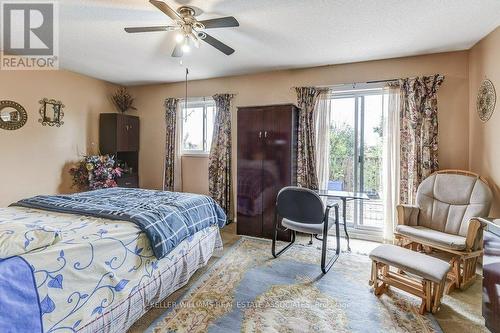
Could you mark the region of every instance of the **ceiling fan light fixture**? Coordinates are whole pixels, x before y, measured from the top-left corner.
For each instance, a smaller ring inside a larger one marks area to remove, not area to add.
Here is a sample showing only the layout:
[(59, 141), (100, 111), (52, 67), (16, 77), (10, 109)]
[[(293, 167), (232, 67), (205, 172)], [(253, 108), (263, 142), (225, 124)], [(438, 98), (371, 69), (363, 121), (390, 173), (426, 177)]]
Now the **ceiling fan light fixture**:
[[(189, 53), (191, 50), (190, 46), (189, 46), (188, 42), (186, 42), (182, 45), (182, 48), (181, 48), (184, 54), (185, 53)], [(186, 40), (187, 41), (187, 37)]]
[(179, 32), (177, 34), (176, 32), (175, 39), (177, 43), (182, 43), (184, 41), (185, 37), (185, 35), (183, 33)]
[(157, 0), (149, 0), (150, 3), (166, 15), (172, 20), (174, 25), (157, 26), (149, 27), (141, 27), (125, 28), (126, 33), (136, 33), (162, 31), (177, 31), (174, 37), (176, 44), (171, 56), (175, 58), (182, 57), (183, 53), (189, 53), (191, 49), (200, 47), (200, 40), (210, 45), (226, 55), (232, 54), (236, 51), (219, 40), (207, 34), (204, 30), (208, 29), (238, 27), (239, 23), (234, 17), (230, 16), (211, 19), (200, 21), (196, 18), (199, 14), (194, 7), (186, 6), (181, 6), (177, 11), (173, 9), (163, 1)]
[(200, 46), (199, 40), (193, 32), (192, 32), (186, 37), (190, 39), (190, 44), (196, 48), (199, 48)]

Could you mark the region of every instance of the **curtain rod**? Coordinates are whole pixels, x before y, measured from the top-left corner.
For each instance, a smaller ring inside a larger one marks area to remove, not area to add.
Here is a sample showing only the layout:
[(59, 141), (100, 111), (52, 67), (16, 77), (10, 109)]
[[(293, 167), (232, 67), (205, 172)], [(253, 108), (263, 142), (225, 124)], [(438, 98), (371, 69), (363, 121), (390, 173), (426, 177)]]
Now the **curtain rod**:
[[(330, 88), (341, 87), (351, 85), (356, 86), (354, 85), (365, 84), (383, 83), (386, 82), (396, 82), (400, 80), (398, 79), (388, 79), (384, 80), (380, 80), (361, 82), (343, 83), (339, 84), (327, 85), (313, 85), (310, 87), (321, 88)], [(298, 87), (291, 87), (290, 89), (292, 90)]]
[(323, 85), (317, 86), (315, 87), (322, 88), (329, 88), (346, 86), (350, 85), (367, 84), (381, 83), (388, 82), (395, 82), (400, 80), (398, 79), (387, 79), (383, 80), (377, 80), (361, 82), (344, 83), (331, 85)]
[[(206, 96), (188, 96), (188, 100), (193, 99), (193, 100), (208, 99), (212, 99), (213, 97), (213, 95), (208, 95)], [(226, 93), (228, 94), (236, 96), (239, 94), (237, 93)], [(177, 98), (183, 101), (186, 99), (183, 97), (179, 97)], [(226, 94), (225, 92), (224, 94)]]
[[(392, 79), (376, 80), (375, 80), (363, 82), (343, 83), (342, 84), (326, 85), (320, 85), (314, 86), (316, 85), (311, 85), (312, 87), (319, 88), (331, 88), (345, 86), (351, 85), (355, 86), (357, 84), (373, 84), (378, 83), (393, 82), (397, 82), (401, 79), (395, 78)], [(431, 76), (442, 75), (440, 74), (434, 74), (430, 75), (422, 75), (425, 76)], [(297, 87), (291, 87), (292, 90), (296, 88)]]
[(368, 81), (365, 83), (377, 83), (392, 82), (399, 81), (399, 79), (388, 79), (384, 80), (380, 80)]

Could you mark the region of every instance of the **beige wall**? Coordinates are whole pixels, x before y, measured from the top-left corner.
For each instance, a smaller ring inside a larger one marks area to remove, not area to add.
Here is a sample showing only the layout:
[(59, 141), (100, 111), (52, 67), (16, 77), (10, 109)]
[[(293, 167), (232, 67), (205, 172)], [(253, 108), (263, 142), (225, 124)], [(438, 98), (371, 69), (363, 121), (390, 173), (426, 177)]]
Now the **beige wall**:
[[(291, 87), (306, 85), (328, 85), (440, 73), (446, 76), (445, 82), (439, 92), (440, 168), (470, 169), (487, 177), (494, 187), (495, 203), (492, 215), (500, 216), (500, 151), (497, 144), (500, 140), (500, 118), (499, 105), (489, 122), (483, 124), (476, 115), (475, 104), (479, 83), (486, 77), (492, 80), (500, 92), (500, 27), (467, 51), (303, 69), (280, 71), (249, 75), (193, 81), (189, 85), (189, 96), (208, 96), (220, 92), (235, 93), (232, 124), (236, 124), (236, 107), (241, 106), (286, 103), (295, 103), (295, 96)], [(22, 129), (15, 131), (0, 130), (0, 172), (2, 176), (0, 191), (0, 207), (5, 206), (18, 199), (37, 194), (71, 192), (68, 167), (83, 154), (96, 149), (98, 141), (98, 113), (115, 111), (108, 97), (116, 87), (112, 84), (67, 71), (18, 71), (14, 72), (2, 71), (0, 75), (0, 99), (14, 100), (24, 106), (29, 114), (28, 122)], [(137, 113), (141, 118), (141, 187), (161, 189), (165, 134), (163, 100), (167, 97), (184, 97), (184, 83), (141, 86), (130, 88), (136, 98)], [(183, 190), (189, 192), (208, 193), (208, 158), (183, 156)], [(65, 124), (60, 128), (43, 127), (38, 122), (38, 100), (44, 97), (59, 99), (65, 104)], [(234, 130), (233, 155), (236, 151), (236, 134)]]
[[(280, 71), (249, 75), (194, 81), (189, 83), (189, 96), (207, 96), (220, 92), (236, 93), (233, 112), (233, 124), (236, 124), (236, 106), (275, 104), (296, 102), (291, 87), (305, 85), (329, 85), (439, 73), (446, 75), (445, 82), (439, 92), (440, 156), (440, 168), (471, 169), (484, 175), (494, 184), (500, 184), (500, 154), (496, 144), (500, 139), (498, 131), (500, 124), (499, 108), (488, 123), (482, 124), (475, 113), (475, 103), (478, 85), (484, 77), (490, 78), (498, 88), (500, 84), (500, 71), (498, 63), (500, 56), (500, 29), (497, 29), (469, 51), (458, 52), (294, 70)], [(24, 197), (44, 193), (51, 194), (71, 191), (68, 167), (83, 154), (97, 148), (98, 139), (98, 114), (104, 112), (115, 112), (108, 95), (117, 87), (109, 83), (66, 71), (37, 72), (29, 71), (0, 72), (0, 99), (10, 99), (18, 102), (27, 109), (29, 117), (28, 122), (22, 129), (15, 131), (0, 130), (0, 171), (3, 176), (0, 188), (0, 207)], [(167, 97), (184, 97), (184, 83), (167, 84), (132, 87), (131, 91), (136, 98), (137, 113), (141, 118), (141, 187), (161, 189), (165, 134), (163, 100)], [(208, 193), (208, 158), (183, 156), (183, 190), (189, 192)], [(44, 97), (59, 99), (65, 104), (65, 124), (60, 128), (43, 127), (38, 122), (38, 100)], [(498, 216), (500, 212), (500, 190), (498, 185), (494, 185), (496, 204), (492, 215)], [(233, 155), (237, 151), (234, 132)]]
[[(280, 71), (259, 74), (195, 81), (189, 82), (189, 96), (207, 96), (222, 92), (236, 93), (233, 106), (261, 105), (283, 103), (295, 103), (295, 95), (291, 88), (295, 86), (310, 85), (327, 85), (396, 78), (418, 75), (440, 73), (446, 76), (445, 82), (439, 92), (440, 164), (442, 168), (454, 168), (467, 169), (468, 163), (468, 51), (405, 58), (294, 70)], [(142, 187), (160, 189), (162, 181), (162, 168), (164, 152), (164, 140), (165, 132), (163, 102), (166, 97), (184, 97), (184, 83), (152, 85), (132, 88), (141, 119), (141, 152), (140, 181)], [(197, 158), (183, 157), (183, 191), (204, 193), (208, 192), (208, 158)], [(233, 130), (233, 157), (236, 151), (236, 134)], [(236, 108), (233, 108), (233, 127), (236, 123)]]
[[(489, 181), (493, 188), (495, 197), (493, 209), (490, 216), (500, 217), (500, 101), (500, 27), (482, 40), (471, 49), (469, 55), (469, 75), (470, 79), (469, 100), (470, 121), (469, 162), (471, 170), (485, 176)], [(496, 87), (497, 95), (496, 109), (489, 121), (485, 123), (481, 122), (476, 112), (476, 101), (478, 88), (481, 82), (486, 78), (490, 79)]]
[(209, 162), (207, 157), (197, 156), (196, 157), (190, 156), (182, 156), (182, 163), (183, 166), (182, 171), (182, 185), (183, 191), (187, 192), (205, 194), (209, 195), (208, 190), (209, 187), (208, 182), (208, 170)]
[[(108, 98), (115, 86), (108, 83), (66, 71), (0, 71), (0, 100), (12, 100), (21, 104), (29, 114), (27, 124), (19, 130), (9, 131), (0, 129), (0, 207), (6, 206), (13, 202), (22, 198), (40, 194), (52, 194), (71, 191), (71, 182), (68, 172), (69, 165), (90, 149), (92, 143), (98, 143), (98, 114), (102, 112), (114, 112), (113, 107)], [(38, 101), (45, 97), (61, 100), (65, 105), (64, 125), (60, 128), (43, 126), (39, 123), (39, 106)]]

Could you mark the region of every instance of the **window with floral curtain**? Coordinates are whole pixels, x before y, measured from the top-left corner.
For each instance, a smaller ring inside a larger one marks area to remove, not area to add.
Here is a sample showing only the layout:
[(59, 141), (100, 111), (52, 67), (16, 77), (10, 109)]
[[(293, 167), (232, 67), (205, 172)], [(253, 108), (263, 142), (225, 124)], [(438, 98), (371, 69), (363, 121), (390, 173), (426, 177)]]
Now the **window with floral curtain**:
[(298, 186), (314, 189), (318, 189), (318, 180), (316, 166), (315, 131), (314, 110), (320, 90), (314, 87), (297, 87), (295, 90), (297, 94), (297, 105), (299, 108), (298, 135), (297, 162), (297, 182)]
[(438, 169), (438, 121), (437, 92), (444, 80), (444, 76), (437, 74), (432, 76), (425, 76), (402, 79), (399, 81), (400, 87), (400, 99), (401, 103), (400, 126), (400, 202), (404, 204), (412, 204), (415, 202), (416, 192), (420, 182)]
[(163, 182), (163, 190), (170, 191), (181, 191), (182, 187), (181, 160), (181, 134), (179, 130), (180, 126), (181, 117), (179, 114), (180, 109), (179, 106), (179, 99), (175, 98), (167, 98), (164, 103), (165, 109), (166, 136), (165, 145), (164, 175)]
[(228, 221), (232, 221), (232, 177), (231, 172), (232, 168), (231, 157), (231, 149), (232, 145), (231, 138), (231, 101), (234, 95), (228, 94), (217, 94), (213, 96), (216, 107), (216, 111), (212, 141), (209, 158), (209, 192), (212, 197), (224, 210), (228, 216)]

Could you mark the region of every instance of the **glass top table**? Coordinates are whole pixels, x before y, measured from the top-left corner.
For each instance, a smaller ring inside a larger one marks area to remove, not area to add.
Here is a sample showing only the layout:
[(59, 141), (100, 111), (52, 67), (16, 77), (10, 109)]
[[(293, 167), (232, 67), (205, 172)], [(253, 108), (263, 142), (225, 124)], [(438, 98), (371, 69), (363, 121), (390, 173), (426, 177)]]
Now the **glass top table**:
[(360, 192), (335, 191), (331, 190), (318, 190), (317, 192), (320, 197), (334, 198), (342, 200), (342, 216), (343, 222), (342, 222), (344, 229), (346, 235), (347, 243), (347, 250), (351, 252), (349, 235), (347, 229), (346, 215), (347, 215), (346, 209), (347, 201), (358, 200), (371, 200), (366, 193)]
[(335, 198), (340, 198), (340, 199), (344, 198), (348, 200), (360, 199), (365, 200), (369, 200), (369, 198), (367, 194), (362, 192), (351, 192), (343, 191), (323, 190), (319, 190), (316, 192), (320, 195), (319, 196)]

